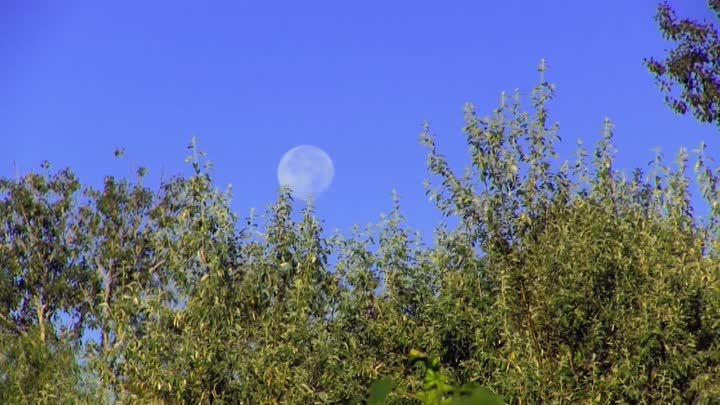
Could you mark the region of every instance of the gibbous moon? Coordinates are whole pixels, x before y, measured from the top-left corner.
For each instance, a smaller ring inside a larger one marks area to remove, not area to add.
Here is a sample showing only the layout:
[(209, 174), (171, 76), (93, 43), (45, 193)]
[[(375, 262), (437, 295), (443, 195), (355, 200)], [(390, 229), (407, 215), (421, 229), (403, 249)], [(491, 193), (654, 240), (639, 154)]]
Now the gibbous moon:
[(311, 197), (315, 199), (329, 187), (332, 181), (334, 174), (334, 166), (328, 154), (318, 147), (307, 145), (302, 145), (293, 148), (286, 152), (281, 159), (277, 171), (277, 175), (280, 186), (289, 186), (293, 197), (306, 201)]

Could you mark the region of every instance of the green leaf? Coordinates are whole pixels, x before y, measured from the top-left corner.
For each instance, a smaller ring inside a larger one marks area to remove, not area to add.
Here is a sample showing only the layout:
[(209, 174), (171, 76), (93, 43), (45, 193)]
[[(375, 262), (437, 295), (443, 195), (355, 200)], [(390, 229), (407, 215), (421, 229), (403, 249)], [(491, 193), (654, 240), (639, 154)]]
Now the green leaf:
[(504, 399), (500, 396), (494, 393), (486, 387), (475, 387), (469, 395), (460, 396), (454, 397), (451, 403), (453, 405), (505, 405)]
[(384, 377), (378, 380), (377, 380), (370, 385), (367, 401), (367, 405), (382, 405), (386, 398), (389, 393), (396, 387), (396, 383), (389, 377)]

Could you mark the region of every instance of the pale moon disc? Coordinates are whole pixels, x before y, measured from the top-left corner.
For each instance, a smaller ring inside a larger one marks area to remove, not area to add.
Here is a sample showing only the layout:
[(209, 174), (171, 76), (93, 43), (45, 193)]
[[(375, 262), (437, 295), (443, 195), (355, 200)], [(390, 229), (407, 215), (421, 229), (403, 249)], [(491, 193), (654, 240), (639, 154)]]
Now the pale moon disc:
[(293, 148), (286, 152), (281, 159), (277, 171), (277, 175), (280, 185), (289, 187), (294, 198), (298, 198), (307, 202), (311, 196), (314, 200), (329, 187), (333, 179), (334, 173), (334, 167), (332, 161), (327, 153), (318, 147), (307, 145), (302, 145)]

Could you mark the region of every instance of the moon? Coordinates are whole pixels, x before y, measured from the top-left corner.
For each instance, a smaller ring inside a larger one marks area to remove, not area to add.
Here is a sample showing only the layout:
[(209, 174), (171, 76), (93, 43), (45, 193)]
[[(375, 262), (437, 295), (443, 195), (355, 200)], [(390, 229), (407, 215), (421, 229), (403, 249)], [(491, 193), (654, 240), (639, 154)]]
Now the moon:
[(321, 149), (317, 147), (309, 145), (301, 145), (293, 148), (286, 152), (281, 159), (278, 166), (277, 173), (278, 181), (281, 186), (288, 186), (293, 197), (307, 202), (310, 198), (315, 199), (328, 189), (333, 180), (334, 172), (334, 167), (332, 161), (327, 153)]

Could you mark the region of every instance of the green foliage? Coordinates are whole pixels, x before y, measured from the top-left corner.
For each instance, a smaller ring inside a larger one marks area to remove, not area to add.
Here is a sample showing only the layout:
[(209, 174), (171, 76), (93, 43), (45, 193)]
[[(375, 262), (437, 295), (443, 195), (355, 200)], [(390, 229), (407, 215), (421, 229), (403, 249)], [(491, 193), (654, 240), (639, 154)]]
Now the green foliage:
[[(666, 103), (677, 113), (684, 114), (690, 110), (699, 121), (720, 124), (720, 39), (716, 25), (685, 19), (678, 19), (674, 11), (667, 2), (659, 4), (656, 19), (664, 37), (676, 43), (676, 47), (670, 50), (665, 60), (661, 61), (651, 58), (644, 61), (656, 79), (657, 83), (664, 94)], [(708, 6), (720, 22), (720, 0), (708, 0)], [(680, 94), (674, 93), (675, 85), (681, 88)]]
[[(490, 117), (479, 117), (469, 104), (464, 115), (471, 162), (463, 177), (454, 175), (427, 127), (420, 139), (429, 148), (428, 168), (440, 185), (428, 191), (442, 212), (460, 223), (455, 229), (437, 228), (433, 247), (428, 247), (405, 226), (397, 196), (390, 214), (368, 230), (327, 237), (311, 206), (296, 214), (289, 191), (284, 189), (261, 221), (252, 214), (242, 225), (230, 208), (230, 193), (214, 189), (209, 166), (194, 141), (189, 147), (192, 175), (165, 180), (157, 191), (142, 185), (144, 169), (134, 182), (107, 176), (102, 189), (82, 188), (69, 170), (0, 181), (0, 398), (32, 403), (102, 402), (116, 404), (341, 404), (370, 391), (366, 403), (493, 403), (496, 392), (511, 404), (670, 403), (717, 403), (720, 399), (720, 291), (718, 174), (701, 146), (695, 165), (699, 187), (711, 210), (705, 221), (697, 218), (689, 202), (688, 153), (680, 151), (676, 170), (665, 165), (659, 155), (649, 176), (637, 170), (629, 180), (613, 167), (612, 125), (607, 119), (591, 162), (582, 148), (575, 163), (554, 161), (558, 127), (548, 123), (548, 105), (555, 88), (541, 77), (527, 109), (516, 92), (509, 102), (505, 96)], [(406, 354), (417, 347), (437, 358), (412, 352), (419, 367), (408, 367)]]
[(92, 385), (92, 379), (82, 375), (83, 371), (76, 358), (73, 350), (61, 341), (41, 342), (39, 328), (33, 328), (14, 339), (4, 338), (0, 340), (0, 396), (0, 404), (40, 404), (54, 405), (98, 404), (97, 387)]
[[(473, 384), (457, 387), (450, 384), (448, 376), (441, 370), (439, 357), (429, 357), (414, 348), (410, 353), (411, 364), (422, 363), (424, 367), (424, 376), (423, 391), (412, 394), (405, 393), (400, 395), (417, 400), (426, 405), (504, 405), (505, 403), (503, 399), (486, 388)], [(396, 386), (395, 382), (390, 378), (386, 377), (375, 381), (371, 384), (367, 397), (363, 402), (368, 405), (382, 405)], [(359, 398), (351, 402), (355, 404), (364, 400)]]
[[(678, 170), (672, 172), (657, 159), (657, 173), (650, 182), (643, 182), (640, 172), (629, 181), (613, 169), (611, 152), (612, 126), (607, 120), (590, 169), (585, 164), (582, 151), (572, 173), (567, 162), (557, 170), (551, 170), (556, 126), (547, 126), (546, 102), (552, 98), (553, 87), (544, 81), (533, 92), (534, 117), (521, 111), (518, 96), (509, 107), (503, 100), (492, 118), (478, 118), (470, 106), (467, 110), (467, 131), (473, 167), (464, 178), (456, 178), (436, 151), (432, 136), (423, 135), (431, 150), (430, 170), (441, 178), (447, 196), (437, 193), (438, 205), (449, 215), (461, 215), (461, 227), (486, 254), (485, 276), (489, 277), (493, 302), (483, 316), (487, 318), (483, 334), (491, 339), (476, 339), (473, 372), (482, 374), (497, 391), (514, 397), (515, 403), (666, 402), (690, 403), (701, 398), (718, 398), (698, 386), (717, 371), (719, 302), (715, 223), (697, 224), (688, 201), (685, 154), (681, 151)], [(718, 196), (714, 191), (707, 194), (713, 207)]]

